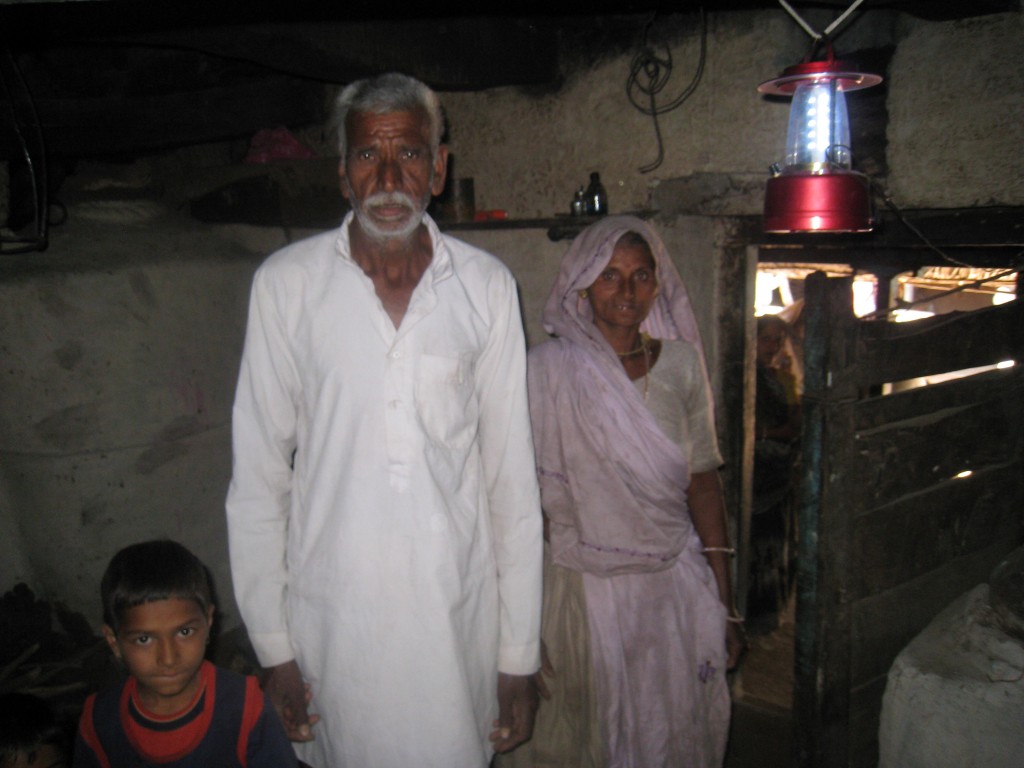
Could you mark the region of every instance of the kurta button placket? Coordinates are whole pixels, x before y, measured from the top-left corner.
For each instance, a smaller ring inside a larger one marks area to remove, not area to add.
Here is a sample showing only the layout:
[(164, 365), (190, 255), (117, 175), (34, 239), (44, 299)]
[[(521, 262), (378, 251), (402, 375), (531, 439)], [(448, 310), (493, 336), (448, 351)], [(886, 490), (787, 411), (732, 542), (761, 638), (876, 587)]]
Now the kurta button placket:
[(403, 384), (409, 386), (410, 377), (407, 369), (409, 362), (399, 349), (393, 347), (387, 353), (388, 361), (384, 378), (385, 400), (388, 405), (384, 412), (385, 441), (388, 460), (389, 481), (393, 489), (398, 492), (406, 492), (409, 488), (414, 456), (413, 424), (411, 424), (411, 391), (402, 391)]

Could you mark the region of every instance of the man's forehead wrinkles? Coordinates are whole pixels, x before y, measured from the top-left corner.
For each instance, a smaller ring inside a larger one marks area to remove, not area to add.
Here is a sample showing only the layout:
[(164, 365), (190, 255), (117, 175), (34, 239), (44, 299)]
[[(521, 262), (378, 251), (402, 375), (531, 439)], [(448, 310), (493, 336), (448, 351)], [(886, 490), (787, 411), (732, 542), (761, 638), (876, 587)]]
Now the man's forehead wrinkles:
[(360, 137), (356, 144), (372, 144), (382, 142), (399, 142), (412, 145), (426, 144), (427, 142), (425, 138), (418, 135), (414, 135), (407, 131), (397, 130), (391, 131), (383, 130), (377, 131), (370, 131), (368, 136)]

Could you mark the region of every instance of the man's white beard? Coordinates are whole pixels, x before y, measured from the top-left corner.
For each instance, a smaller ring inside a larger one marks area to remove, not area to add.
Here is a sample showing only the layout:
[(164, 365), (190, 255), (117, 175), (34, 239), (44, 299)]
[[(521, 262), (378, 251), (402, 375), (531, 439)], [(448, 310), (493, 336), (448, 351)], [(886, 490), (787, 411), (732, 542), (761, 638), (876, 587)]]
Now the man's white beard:
[[(363, 232), (372, 239), (381, 242), (393, 240), (408, 240), (423, 221), (423, 216), (430, 201), (430, 193), (418, 203), (410, 196), (402, 192), (377, 193), (361, 201), (356, 201), (350, 190), (350, 199), (354, 201), (353, 210)], [(409, 209), (409, 215), (399, 228), (381, 228), (373, 219), (368, 210), (376, 205), (395, 205), (397, 204)]]

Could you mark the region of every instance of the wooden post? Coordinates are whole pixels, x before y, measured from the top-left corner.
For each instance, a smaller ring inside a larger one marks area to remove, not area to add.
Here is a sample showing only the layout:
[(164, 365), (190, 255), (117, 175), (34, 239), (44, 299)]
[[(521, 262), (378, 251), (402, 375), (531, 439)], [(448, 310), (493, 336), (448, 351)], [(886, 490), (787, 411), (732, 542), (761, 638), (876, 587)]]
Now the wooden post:
[(798, 579), (794, 703), (796, 763), (800, 768), (821, 768), (842, 763), (833, 762), (846, 752), (849, 699), (849, 611), (842, 582), (847, 572), (846, 530), (850, 517), (843, 499), (842, 483), (835, 483), (845, 463), (841, 452), (848, 450), (853, 433), (837, 434), (845, 420), (839, 412), (845, 400), (857, 394), (841, 381), (850, 352), (851, 333), (854, 321), (850, 279), (829, 280), (823, 273), (814, 273), (806, 282), (805, 388), (803, 414), (801, 495), (798, 508), (799, 524)]

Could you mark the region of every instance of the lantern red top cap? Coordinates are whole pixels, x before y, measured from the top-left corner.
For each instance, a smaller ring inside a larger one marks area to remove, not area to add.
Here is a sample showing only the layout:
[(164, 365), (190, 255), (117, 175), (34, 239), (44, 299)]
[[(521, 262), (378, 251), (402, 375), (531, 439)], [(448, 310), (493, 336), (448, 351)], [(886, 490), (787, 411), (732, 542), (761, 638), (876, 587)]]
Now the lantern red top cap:
[(810, 82), (826, 80), (835, 80), (839, 89), (843, 91), (852, 91), (874, 86), (882, 81), (882, 76), (856, 71), (856, 67), (849, 63), (837, 60), (830, 55), (828, 59), (815, 61), (804, 61), (785, 69), (780, 77), (761, 83), (758, 87), (758, 92), (766, 94), (788, 96), (793, 94), (797, 86), (804, 82)]

